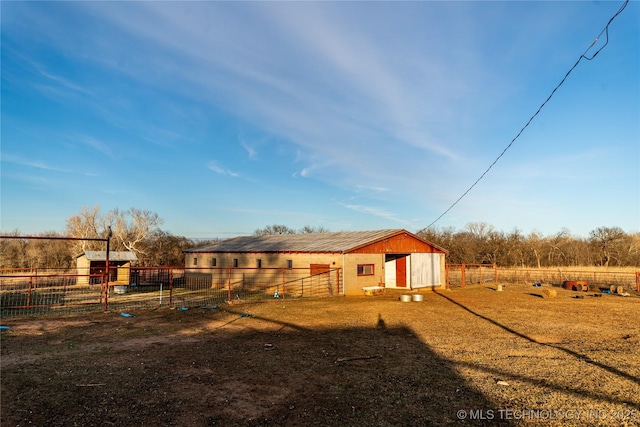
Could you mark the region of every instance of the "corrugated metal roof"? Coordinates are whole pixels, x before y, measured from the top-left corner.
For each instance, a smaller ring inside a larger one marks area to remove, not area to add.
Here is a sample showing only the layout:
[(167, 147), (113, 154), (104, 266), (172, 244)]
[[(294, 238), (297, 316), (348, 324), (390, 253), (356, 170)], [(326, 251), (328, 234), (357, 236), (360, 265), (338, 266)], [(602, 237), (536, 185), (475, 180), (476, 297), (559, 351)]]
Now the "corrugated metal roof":
[[(133, 252), (127, 251), (109, 251), (109, 261), (136, 261), (138, 260), (136, 256)], [(80, 256), (85, 255), (89, 261), (106, 261), (106, 251), (85, 251), (84, 253), (79, 255)]]
[(349, 250), (384, 238), (397, 233), (407, 231), (400, 229), (388, 229), (372, 231), (358, 231), (323, 233), (291, 234), (260, 236), (242, 236), (226, 240), (210, 245), (188, 249), (183, 252), (229, 252), (233, 253), (248, 252), (334, 252), (342, 253)]

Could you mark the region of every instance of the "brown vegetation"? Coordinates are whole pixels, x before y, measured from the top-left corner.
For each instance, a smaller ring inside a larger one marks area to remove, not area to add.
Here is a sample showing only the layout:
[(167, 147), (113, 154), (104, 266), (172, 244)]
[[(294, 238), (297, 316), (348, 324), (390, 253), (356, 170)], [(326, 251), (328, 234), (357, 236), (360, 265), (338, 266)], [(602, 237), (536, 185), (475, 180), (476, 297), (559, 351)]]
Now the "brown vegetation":
[(571, 235), (569, 231), (565, 229), (551, 236), (546, 236), (533, 232), (526, 236), (517, 229), (507, 233), (496, 230), (491, 225), (484, 223), (468, 223), (461, 232), (451, 228), (431, 228), (418, 231), (418, 235), (448, 250), (447, 264), (497, 264), (502, 267), (526, 267), (547, 268), (561, 266), (577, 267), (582, 266), (598, 266), (611, 267), (640, 266), (640, 233), (626, 233), (618, 227), (599, 227), (591, 231), (588, 238)]

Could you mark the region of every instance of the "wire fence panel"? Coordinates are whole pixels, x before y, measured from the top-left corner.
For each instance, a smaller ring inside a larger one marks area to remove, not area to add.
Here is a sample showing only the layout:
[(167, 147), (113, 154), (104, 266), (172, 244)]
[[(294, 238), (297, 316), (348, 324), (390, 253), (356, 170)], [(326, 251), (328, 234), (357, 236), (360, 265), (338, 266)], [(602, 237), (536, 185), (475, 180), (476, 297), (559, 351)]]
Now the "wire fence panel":
[(0, 310), (3, 317), (77, 312), (87, 310), (129, 311), (161, 307), (176, 308), (214, 305), (234, 301), (246, 301), (279, 298), (283, 299), (343, 295), (341, 270), (337, 269), (312, 275), (308, 269), (266, 268), (262, 269), (230, 268), (136, 267), (130, 267), (129, 280), (110, 281), (106, 287), (104, 274), (87, 275), (35, 272), (31, 274), (15, 274), (25, 272), (5, 272), (0, 277)]
[(562, 269), (543, 269), (525, 268), (521, 269), (503, 268), (498, 268), (497, 270), (499, 281), (504, 283), (525, 284), (533, 284), (537, 283), (561, 286), (564, 282), (571, 281), (575, 282), (580, 281), (588, 282), (589, 287), (593, 289), (606, 288), (613, 286), (621, 286), (627, 290), (635, 290), (640, 293), (640, 272), (636, 271), (620, 271), (596, 269), (591, 270), (585, 269), (576, 270)]
[(631, 270), (625, 271), (604, 270), (595, 268), (591, 270), (587, 269), (573, 270), (566, 269), (508, 268), (501, 268), (494, 265), (460, 264), (446, 264), (447, 284), (448, 288), (463, 287), (469, 285), (496, 282), (507, 284), (549, 284), (561, 287), (566, 282), (587, 282), (590, 289), (594, 290), (610, 288), (612, 286), (620, 286), (624, 289), (640, 291), (640, 272)]
[(449, 288), (462, 287), (469, 285), (496, 282), (496, 277), (497, 266), (493, 264), (446, 264), (447, 286)]
[[(329, 270), (317, 273), (304, 268), (234, 268), (130, 267), (129, 280), (116, 280), (105, 284), (106, 274), (74, 274), (76, 270), (69, 271), (0, 269), (0, 316), (5, 317), (107, 310), (118, 311), (128, 311), (161, 307), (174, 308), (208, 306), (237, 301), (252, 301), (277, 298), (281, 299), (336, 296), (343, 295), (342, 269)], [(604, 289), (614, 286), (640, 292), (640, 271), (533, 269), (498, 268), (494, 265), (446, 265), (447, 287), (463, 287), (468, 285), (492, 283), (515, 283), (525, 284), (546, 283), (560, 286), (566, 281), (587, 281), (591, 290)]]
[(102, 299), (104, 295), (104, 288), (101, 284), (95, 285), (89, 285), (87, 280), (78, 280), (81, 276), (74, 274), (43, 272), (26, 275), (16, 273), (0, 275), (0, 308), (2, 312), (2, 317), (60, 313), (68, 313), (86, 310), (99, 310), (102, 305)]

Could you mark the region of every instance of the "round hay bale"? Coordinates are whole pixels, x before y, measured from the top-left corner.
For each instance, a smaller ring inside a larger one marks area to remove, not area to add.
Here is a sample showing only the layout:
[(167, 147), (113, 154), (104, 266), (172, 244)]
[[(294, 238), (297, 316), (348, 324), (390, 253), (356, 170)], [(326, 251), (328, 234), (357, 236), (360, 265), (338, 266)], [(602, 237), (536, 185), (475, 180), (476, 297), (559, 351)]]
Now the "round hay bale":
[(554, 289), (544, 289), (543, 288), (542, 293), (543, 298), (555, 298), (557, 295), (557, 291)]

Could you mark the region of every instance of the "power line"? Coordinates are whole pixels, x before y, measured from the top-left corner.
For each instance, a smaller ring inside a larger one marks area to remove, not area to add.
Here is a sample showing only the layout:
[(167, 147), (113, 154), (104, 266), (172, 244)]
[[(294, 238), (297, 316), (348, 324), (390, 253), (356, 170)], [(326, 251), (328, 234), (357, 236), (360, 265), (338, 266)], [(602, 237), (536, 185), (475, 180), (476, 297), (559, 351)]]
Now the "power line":
[[(557, 86), (555, 87), (547, 98), (530, 118), (527, 123), (523, 126), (517, 134), (497, 157), (472, 185), (451, 205), (438, 217), (430, 224), (425, 228), (429, 228), (444, 216), (464, 198), (485, 176), (493, 167), (520, 136), (540, 112), (543, 108), (551, 99), (559, 88), (563, 85), (566, 80), (573, 71), (583, 59), (590, 61), (595, 58), (602, 49), (607, 46), (609, 39), (608, 29), (613, 20), (626, 8), (629, 0), (625, 0), (624, 4), (620, 8), (611, 18), (601, 32), (587, 49), (583, 53), (565, 75)], [(598, 41), (598, 40), (604, 33), (606, 37), (605, 42), (591, 57), (587, 57), (586, 55)]]

